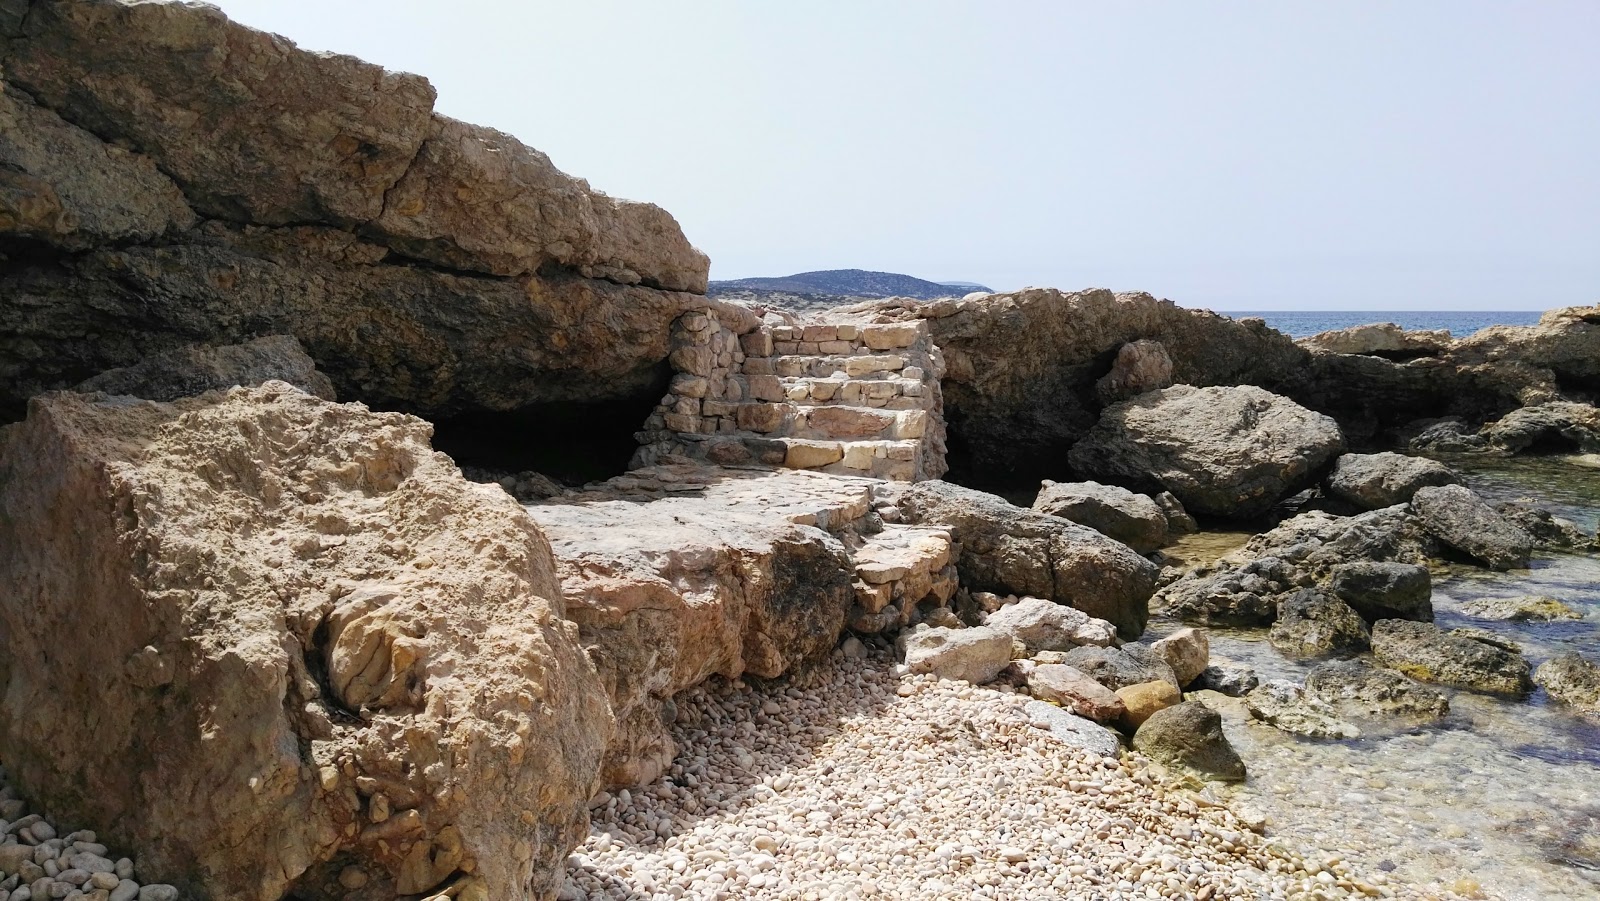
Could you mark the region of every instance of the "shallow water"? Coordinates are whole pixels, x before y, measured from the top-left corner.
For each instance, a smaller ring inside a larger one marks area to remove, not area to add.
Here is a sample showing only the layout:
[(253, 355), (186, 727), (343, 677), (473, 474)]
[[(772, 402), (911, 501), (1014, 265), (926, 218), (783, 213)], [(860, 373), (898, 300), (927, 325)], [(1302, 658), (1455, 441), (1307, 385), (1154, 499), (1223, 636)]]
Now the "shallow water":
[[(1548, 701), (1541, 689), (1521, 703), (1449, 690), (1452, 714), (1441, 726), (1344, 742), (1311, 741), (1245, 719), (1241, 708), (1225, 718), (1227, 732), (1252, 772), (1245, 785), (1215, 792), (1267, 815), (1270, 833), (1346, 852), (1359, 869), (1386, 869), (1405, 882), (1440, 884), (1467, 892), (1480, 885), (1485, 896), (1522, 901), (1600, 898), (1600, 721), (1581, 718)], [(1514, 637), (1534, 666), (1567, 649), (1600, 655), (1600, 554), (1544, 554), (1526, 571), (1495, 573), (1461, 564), (1435, 571), (1434, 602), (1438, 624), (1446, 628), (1470, 624)], [(1594, 531), (1600, 515), (1600, 473), (1574, 461), (1550, 460), (1451, 460), (1473, 488), (1493, 500), (1527, 498)], [(1548, 595), (1583, 611), (1585, 619), (1558, 623), (1504, 623), (1479, 620), (1463, 612), (1462, 605), (1479, 597)], [(1312, 664), (1284, 660), (1265, 640), (1265, 632), (1234, 632), (1212, 631), (1212, 655), (1253, 666), (1260, 677), (1302, 680)]]

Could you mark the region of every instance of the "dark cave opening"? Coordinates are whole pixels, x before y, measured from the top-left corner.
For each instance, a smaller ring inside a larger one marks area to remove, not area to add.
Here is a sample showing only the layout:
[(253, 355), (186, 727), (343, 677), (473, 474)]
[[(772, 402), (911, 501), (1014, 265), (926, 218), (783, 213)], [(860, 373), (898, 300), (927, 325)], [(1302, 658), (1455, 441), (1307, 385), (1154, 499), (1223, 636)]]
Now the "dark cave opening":
[(504, 412), (474, 411), (434, 420), (434, 448), (451, 456), (459, 465), (504, 474), (534, 471), (570, 486), (608, 479), (626, 472), (637, 445), (635, 436), (665, 394), (670, 373), (664, 365), (646, 387), (623, 397), (594, 401), (563, 401), (534, 404)]
[(1519, 452), (1526, 455), (1565, 455), (1581, 453), (1584, 449), (1581, 442), (1565, 435), (1557, 429), (1551, 428), (1540, 432), (1534, 440)]

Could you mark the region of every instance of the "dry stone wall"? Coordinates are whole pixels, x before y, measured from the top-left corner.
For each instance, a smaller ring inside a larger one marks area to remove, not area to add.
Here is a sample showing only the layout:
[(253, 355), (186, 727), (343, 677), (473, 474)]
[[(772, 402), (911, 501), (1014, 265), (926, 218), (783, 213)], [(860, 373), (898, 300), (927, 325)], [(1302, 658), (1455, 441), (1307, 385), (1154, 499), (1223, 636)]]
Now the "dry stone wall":
[(765, 465), (903, 481), (937, 478), (945, 471), (945, 438), (940, 381), (945, 366), (924, 322), (775, 324), (766, 322), (743, 328), (724, 312), (708, 311), (687, 313), (673, 324), (670, 362), (675, 372), (668, 393), (645, 424), (635, 462), (642, 466), (675, 459), (701, 460), (724, 465)]

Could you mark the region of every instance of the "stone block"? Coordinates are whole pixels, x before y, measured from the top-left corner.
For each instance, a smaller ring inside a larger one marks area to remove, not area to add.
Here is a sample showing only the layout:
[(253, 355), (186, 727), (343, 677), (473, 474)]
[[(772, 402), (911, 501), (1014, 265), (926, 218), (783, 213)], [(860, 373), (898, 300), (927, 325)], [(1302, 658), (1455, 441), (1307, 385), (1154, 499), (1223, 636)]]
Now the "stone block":
[(866, 472), (870, 472), (873, 466), (874, 448), (870, 443), (852, 443), (846, 445), (842, 463), (847, 468)]
[(845, 341), (854, 341), (860, 336), (860, 328), (854, 325), (842, 324), (836, 327), (837, 339)]
[(904, 396), (916, 398), (924, 396), (926, 386), (919, 381), (906, 381), (899, 384), (900, 393)]
[(858, 438), (876, 436), (897, 426), (896, 415), (848, 406), (824, 406), (811, 410), (808, 419), (808, 425), (814, 429), (838, 438)]
[(774, 353), (781, 355), (791, 355), (799, 352), (799, 343), (795, 341), (774, 341)]
[(678, 397), (672, 407), (674, 413), (689, 416), (698, 416), (701, 412), (701, 401), (695, 397)]
[(870, 584), (862, 580), (857, 580), (854, 584), (856, 600), (867, 614), (877, 614), (887, 607), (892, 597), (894, 585), (890, 584)]
[(864, 355), (847, 359), (844, 364), (844, 369), (847, 375), (854, 378), (881, 372), (901, 370), (905, 364), (904, 358), (897, 355)]
[(798, 340), (797, 329), (787, 326), (777, 326), (772, 328), (771, 335), (774, 341), (786, 342), (790, 342)]
[(876, 350), (886, 350), (907, 347), (915, 343), (919, 336), (921, 329), (920, 323), (894, 323), (892, 324), (874, 324), (865, 326), (862, 331), (863, 340), (867, 347)]
[(869, 381), (865, 387), (865, 396), (870, 398), (887, 399), (893, 397), (897, 394), (897, 385), (895, 381), (887, 380)]
[(814, 356), (820, 353), (820, 346), (818, 342), (810, 341), (802, 341), (798, 343), (798, 354), (808, 356)]
[(796, 378), (806, 376), (809, 362), (807, 358), (795, 356), (784, 356), (776, 359), (774, 363), (774, 371), (778, 376), (786, 378)]
[(705, 377), (709, 377), (713, 368), (713, 355), (708, 347), (696, 346), (674, 348), (669, 357), (669, 361), (673, 368), (679, 372)]
[(854, 349), (854, 345), (850, 342), (842, 341), (826, 341), (818, 343), (819, 350), (822, 354), (839, 355), (848, 354)]
[(836, 326), (826, 325), (813, 325), (804, 328), (801, 340), (809, 342), (823, 342), (836, 340), (837, 336)]
[(923, 437), (926, 431), (928, 415), (926, 411), (918, 410), (907, 410), (897, 413), (899, 419), (896, 431), (896, 436), (905, 439), (914, 439)]
[(673, 378), (670, 388), (671, 392), (682, 397), (697, 398), (705, 398), (709, 392), (710, 382), (707, 378), (695, 375), (685, 374), (679, 374)]
[(813, 383), (810, 387), (811, 389), (811, 396), (818, 401), (827, 401), (833, 399), (839, 387), (839, 383), (831, 380), (824, 380)]
[(926, 373), (922, 367), (908, 366), (902, 372), (903, 377), (908, 379), (921, 380), (925, 378)]
[(770, 375), (774, 374), (773, 359), (769, 357), (750, 357), (745, 360), (742, 369), (746, 375)]
[(723, 416), (730, 417), (735, 416), (739, 405), (734, 403), (722, 400), (708, 400), (702, 401), (702, 414), (708, 416)]
[(663, 418), (665, 427), (671, 431), (683, 433), (693, 433), (698, 431), (699, 425), (699, 417), (695, 416), (676, 413), (666, 413)]
[(735, 415), (737, 425), (742, 430), (760, 433), (770, 433), (780, 429), (784, 421), (784, 407), (776, 404), (764, 403), (748, 403), (739, 405)]
[(751, 357), (767, 357), (773, 355), (774, 345), (772, 334), (759, 330), (740, 337), (740, 344), (745, 354)]
[(809, 387), (803, 384), (797, 384), (786, 387), (786, 396), (790, 401), (803, 402), (810, 399), (810, 391)]
[(917, 451), (917, 443), (910, 441), (899, 441), (888, 444), (886, 451), (887, 458), (896, 461), (915, 461)]
[(751, 398), (755, 400), (773, 402), (782, 401), (786, 395), (782, 384), (777, 377), (768, 375), (748, 377)]
[(791, 439), (787, 442), (787, 450), (783, 465), (789, 468), (800, 469), (812, 469), (840, 461), (843, 456), (843, 449), (838, 442)]

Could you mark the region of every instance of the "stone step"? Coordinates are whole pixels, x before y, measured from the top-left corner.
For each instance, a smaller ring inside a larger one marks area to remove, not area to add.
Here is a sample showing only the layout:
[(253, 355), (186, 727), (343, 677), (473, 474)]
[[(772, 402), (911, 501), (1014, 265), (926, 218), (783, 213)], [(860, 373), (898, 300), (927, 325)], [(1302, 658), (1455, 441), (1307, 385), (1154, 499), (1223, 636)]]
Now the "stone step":
[(854, 584), (857, 605), (851, 616), (851, 627), (862, 632), (877, 632), (906, 622), (917, 605), (924, 602), (941, 607), (946, 606), (957, 589), (958, 581), (956, 569), (951, 560), (952, 550), (950, 532), (938, 528), (886, 525), (880, 533), (861, 537), (861, 544), (851, 552), (857, 577)]
[(770, 357), (748, 357), (744, 360), (742, 370), (746, 375), (773, 375), (785, 378), (826, 378), (837, 375), (852, 378), (878, 377), (882, 378), (903, 377), (921, 381), (926, 373), (924, 368), (916, 365), (904, 354), (876, 354), (826, 355), (781, 355)]

